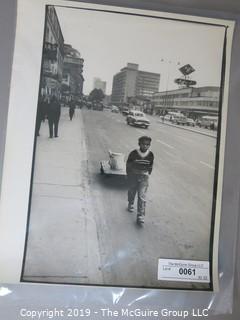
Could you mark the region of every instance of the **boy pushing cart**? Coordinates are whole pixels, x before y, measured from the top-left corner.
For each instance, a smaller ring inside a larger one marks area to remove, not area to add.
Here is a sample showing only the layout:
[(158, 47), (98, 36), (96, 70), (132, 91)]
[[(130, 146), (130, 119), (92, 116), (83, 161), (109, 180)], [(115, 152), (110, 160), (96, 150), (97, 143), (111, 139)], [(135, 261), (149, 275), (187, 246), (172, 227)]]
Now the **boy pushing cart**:
[(128, 194), (128, 211), (133, 212), (134, 210), (134, 201), (137, 193), (137, 223), (141, 224), (144, 223), (146, 202), (146, 196), (149, 183), (149, 176), (152, 172), (154, 157), (153, 153), (149, 150), (151, 143), (151, 138), (147, 136), (143, 136), (138, 139), (139, 144), (139, 148), (134, 150), (129, 154), (126, 165), (126, 170), (128, 178), (129, 185)]

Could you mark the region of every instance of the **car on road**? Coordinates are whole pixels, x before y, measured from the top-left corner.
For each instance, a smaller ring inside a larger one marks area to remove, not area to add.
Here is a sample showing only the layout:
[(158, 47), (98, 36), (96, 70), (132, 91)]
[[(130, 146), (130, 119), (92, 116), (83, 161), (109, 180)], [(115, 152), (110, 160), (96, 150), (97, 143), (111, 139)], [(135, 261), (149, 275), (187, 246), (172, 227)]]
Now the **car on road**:
[(161, 116), (162, 120), (165, 121), (166, 120), (167, 121), (171, 121), (172, 117), (171, 115), (167, 114), (165, 116)]
[(180, 113), (173, 113), (172, 111), (171, 116), (172, 114), (172, 120), (171, 118), (172, 123), (179, 125), (186, 125), (187, 123), (187, 118), (184, 114)]
[(112, 106), (111, 111), (111, 112), (115, 113), (119, 113), (119, 108), (117, 106)]
[(127, 116), (128, 115), (130, 110), (129, 109), (128, 107), (123, 107), (122, 111), (122, 115)]
[(107, 105), (104, 105), (104, 110), (107, 111), (111, 111), (111, 106)]
[(147, 118), (143, 112), (135, 110), (131, 110), (128, 115), (126, 119), (127, 124), (130, 125), (142, 127), (147, 129), (149, 127), (150, 123), (150, 122)]
[(99, 102), (93, 102), (92, 105), (92, 110), (103, 111), (103, 104)]
[(218, 117), (216, 116), (203, 116), (199, 121), (198, 123), (199, 127), (202, 127), (207, 129), (216, 130), (218, 127)]
[(187, 123), (186, 121), (187, 126), (191, 126), (194, 127), (195, 125), (195, 121), (191, 118), (187, 118)]

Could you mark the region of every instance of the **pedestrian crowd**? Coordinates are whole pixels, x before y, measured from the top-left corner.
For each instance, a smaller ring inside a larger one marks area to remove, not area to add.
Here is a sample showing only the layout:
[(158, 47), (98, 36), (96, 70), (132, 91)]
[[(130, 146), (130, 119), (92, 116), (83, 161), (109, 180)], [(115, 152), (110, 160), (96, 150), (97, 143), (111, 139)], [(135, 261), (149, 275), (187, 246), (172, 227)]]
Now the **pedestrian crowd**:
[[(42, 94), (39, 98), (37, 111), (36, 124), (36, 136), (40, 136), (40, 130), (42, 122), (48, 121), (49, 133), (49, 138), (51, 139), (55, 137), (56, 138), (58, 137), (59, 119), (60, 121), (61, 111), (61, 105), (60, 101), (58, 97), (54, 95), (50, 97), (43, 95)], [(69, 108), (69, 117), (72, 122), (73, 117), (75, 113), (75, 109), (76, 105), (74, 99), (70, 100), (68, 104)]]

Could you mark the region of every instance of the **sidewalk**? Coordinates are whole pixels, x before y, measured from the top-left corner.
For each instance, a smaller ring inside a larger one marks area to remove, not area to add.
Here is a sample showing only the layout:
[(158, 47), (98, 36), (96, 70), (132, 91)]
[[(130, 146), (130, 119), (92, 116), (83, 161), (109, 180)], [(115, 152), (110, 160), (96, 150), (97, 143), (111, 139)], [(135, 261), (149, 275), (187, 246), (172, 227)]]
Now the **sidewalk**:
[(81, 116), (81, 111), (77, 110), (72, 122), (68, 118), (68, 109), (62, 108), (62, 113), (59, 125), (59, 138), (49, 139), (48, 126), (47, 120), (42, 124), (37, 142), (34, 178), (28, 242), (24, 276), (24, 280), (70, 283), (88, 283), (89, 277), (92, 283), (102, 282), (102, 275), (100, 269), (100, 260), (94, 211), (91, 207), (91, 198), (88, 181), (87, 164), (87, 153), (84, 134), (84, 126)]

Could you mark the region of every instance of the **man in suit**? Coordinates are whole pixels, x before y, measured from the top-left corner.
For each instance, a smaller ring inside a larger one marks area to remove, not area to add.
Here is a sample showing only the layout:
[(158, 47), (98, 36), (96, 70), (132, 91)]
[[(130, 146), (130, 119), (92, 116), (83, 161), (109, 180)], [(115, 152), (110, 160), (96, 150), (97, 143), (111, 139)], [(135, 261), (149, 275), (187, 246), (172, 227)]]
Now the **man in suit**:
[(49, 138), (53, 138), (53, 134), (54, 132), (54, 137), (58, 137), (58, 129), (59, 121), (61, 113), (61, 106), (56, 96), (52, 96), (50, 103), (48, 107), (48, 111), (47, 113), (48, 117), (49, 131)]

